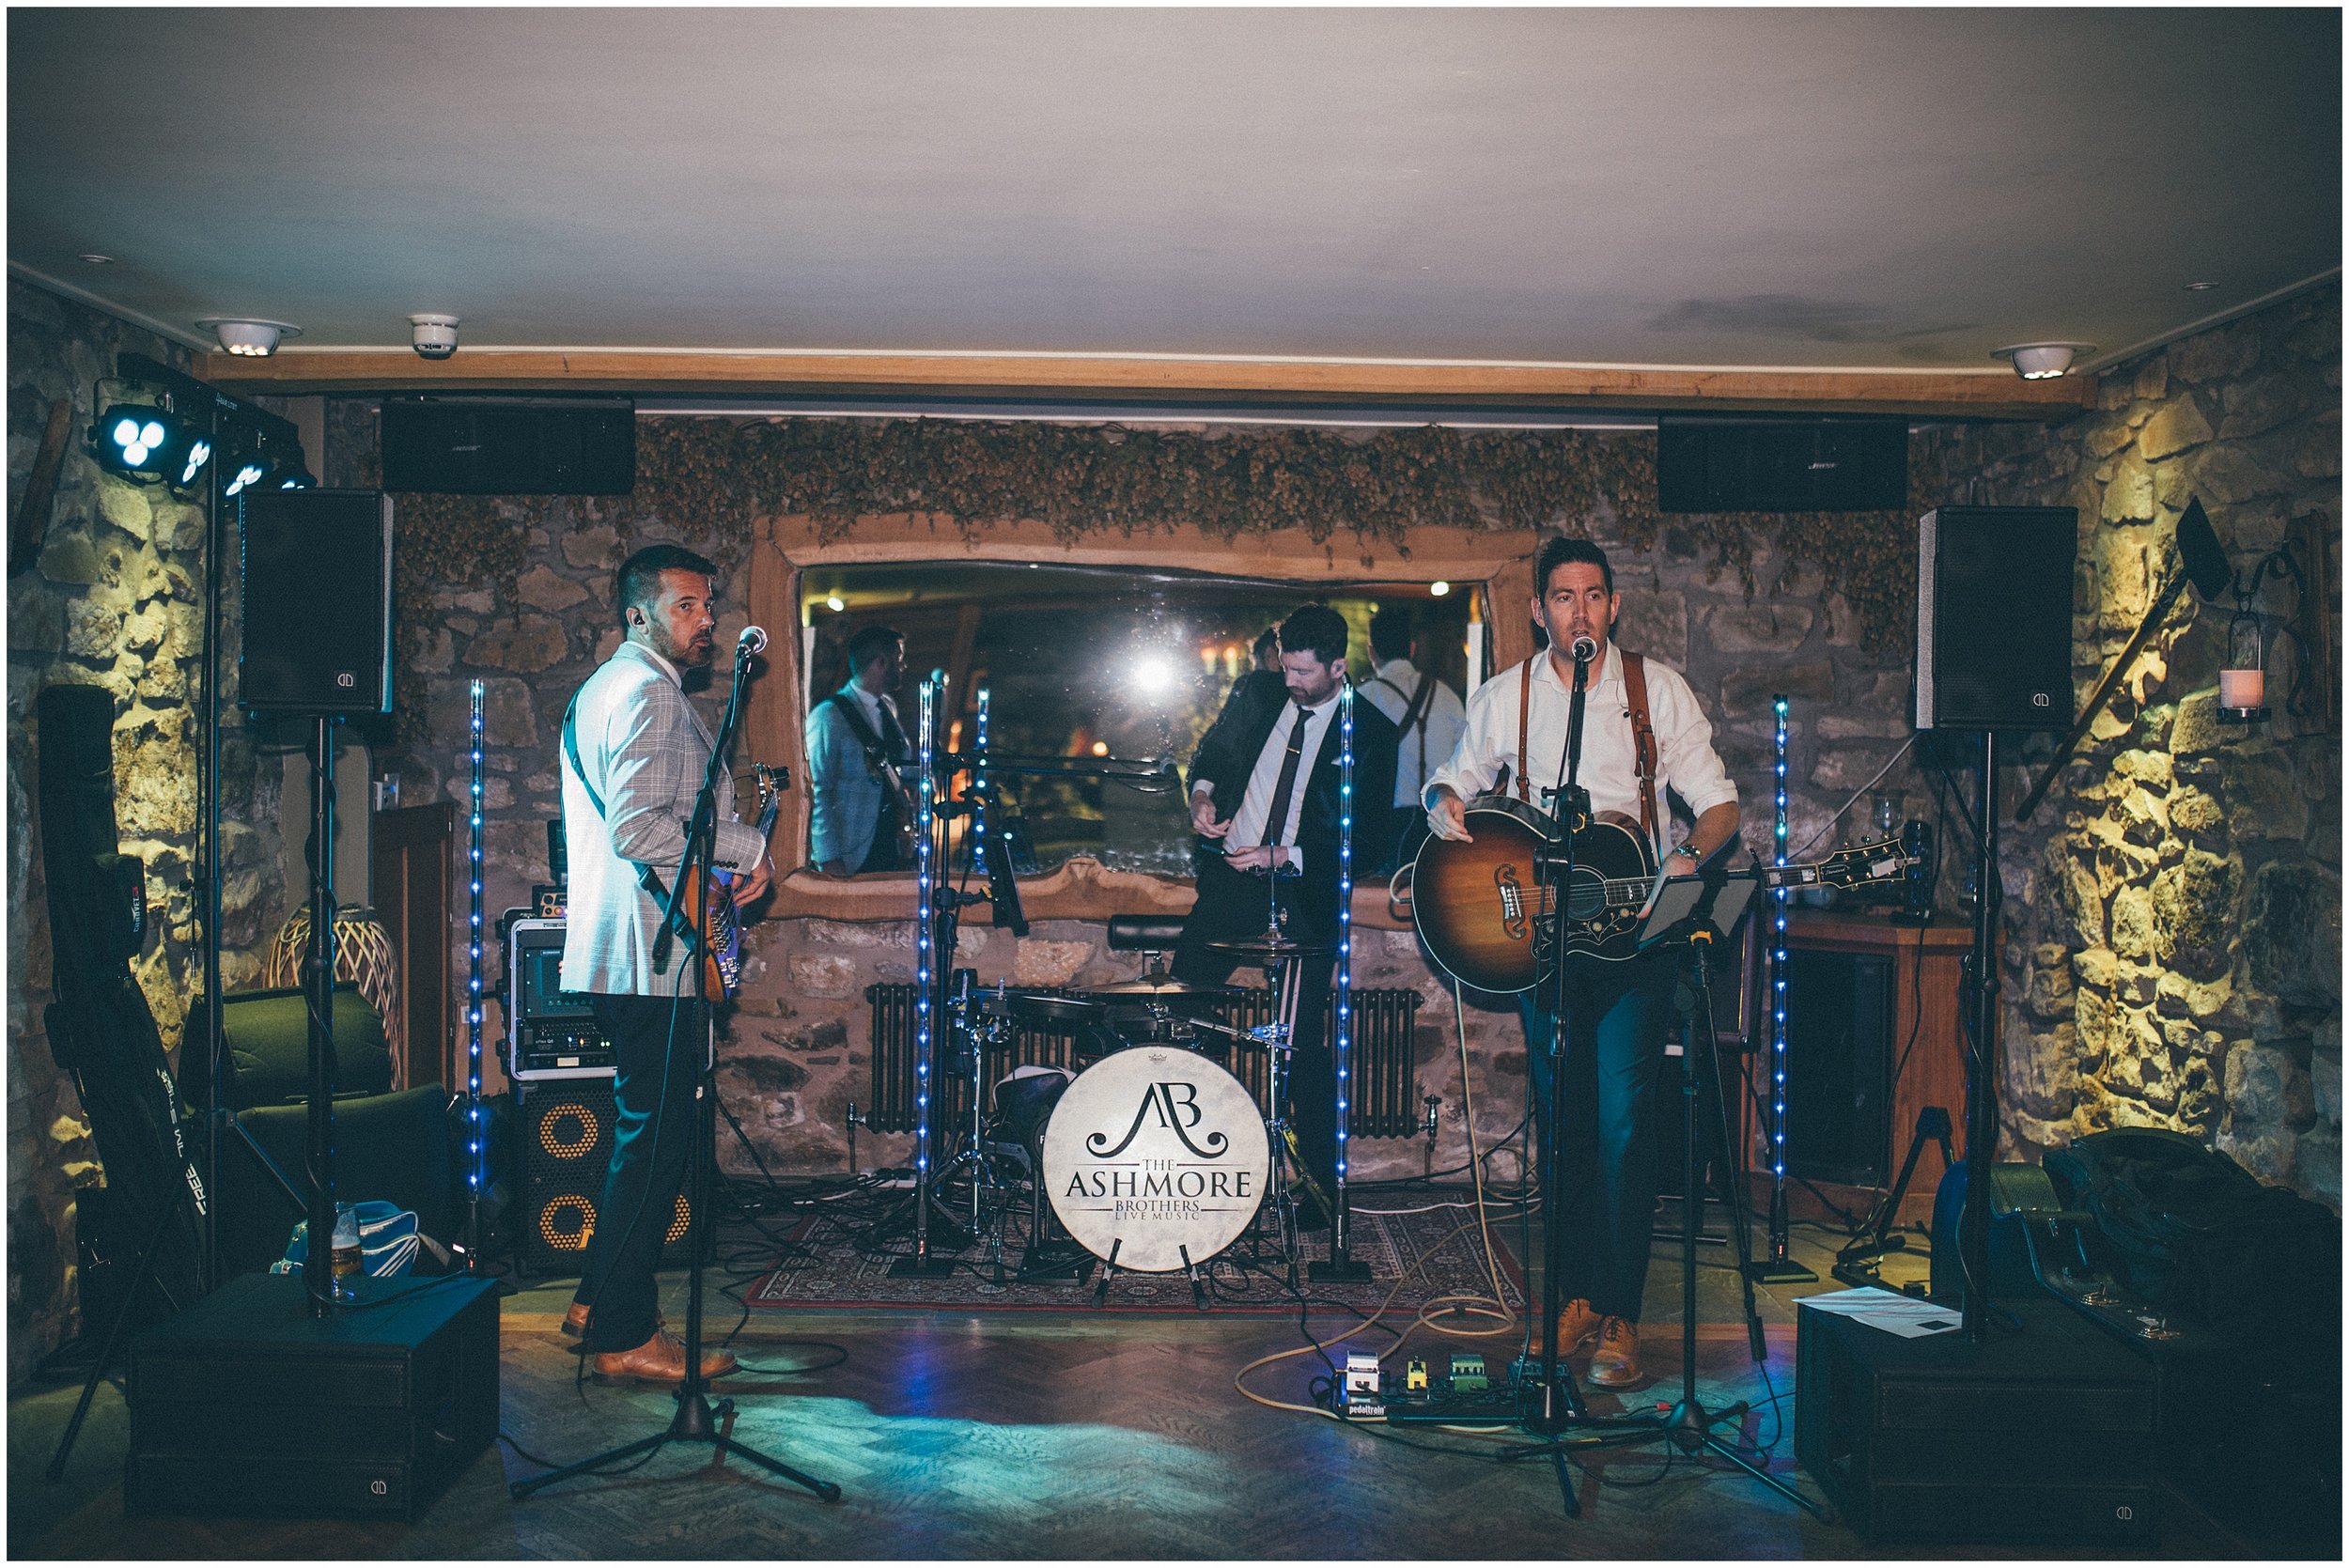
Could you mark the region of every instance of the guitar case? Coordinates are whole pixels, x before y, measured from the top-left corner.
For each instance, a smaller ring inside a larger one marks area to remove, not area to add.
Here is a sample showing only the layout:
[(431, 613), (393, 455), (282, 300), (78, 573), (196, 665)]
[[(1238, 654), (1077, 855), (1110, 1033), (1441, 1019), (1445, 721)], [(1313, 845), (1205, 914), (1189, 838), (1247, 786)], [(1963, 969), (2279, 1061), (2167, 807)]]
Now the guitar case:
[(143, 867), (119, 853), (113, 762), (114, 696), (101, 687), (61, 685), (44, 689), (35, 703), (43, 876), (53, 953), (54, 998), (44, 1013), (49, 1048), (58, 1067), (71, 1078), (88, 1120), (110, 1193), (103, 1211), (121, 1230), (97, 1245), (129, 1264), (173, 1203), (178, 1205), (154, 1254), (152, 1277), (175, 1308), (194, 1300), (200, 1287), (201, 1219), (207, 1196), (195, 1169), (168, 1059), (144, 992), (129, 971), (146, 936)]

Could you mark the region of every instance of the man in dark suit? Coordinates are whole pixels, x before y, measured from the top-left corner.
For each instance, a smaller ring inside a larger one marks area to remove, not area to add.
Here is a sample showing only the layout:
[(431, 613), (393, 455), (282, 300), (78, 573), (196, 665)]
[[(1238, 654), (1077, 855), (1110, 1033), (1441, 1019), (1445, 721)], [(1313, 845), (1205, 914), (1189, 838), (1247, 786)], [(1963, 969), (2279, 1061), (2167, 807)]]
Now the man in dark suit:
[[(1290, 939), (1333, 946), (1338, 939), (1341, 756), (1340, 693), (1345, 684), (1347, 629), (1343, 617), (1325, 604), (1309, 604), (1282, 623), (1280, 674), (1258, 670), (1243, 677), (1195, 753), (1188, 781), (1194, 829), (1205, 842), (1195, 847), (1197, 898), (1176, 950), (1172, 972), (1191, 984), (1224, 985), (1237, 962), (1211, 944), (1256, 938), (1267, 928), (1268, 907), (1266, 871), (1282, 869), (1277, 885)], [(1335, 961), (1325, 956), (1303, 964), (1290, 1076), (1291, 1116), (1306, 1172), (1327, 1193), (1335, 1177), (1335, 1071), (1323, 1020)], [(1386, 846), (1380, 837), (1393, 788), (1397, 746), (1394, 724), (1368, 702), (1353, 703), (1354, 847), (1360, 870), (1374, 869)], [(1306, 1221), (1328, 1220), (1308, 1203)]]

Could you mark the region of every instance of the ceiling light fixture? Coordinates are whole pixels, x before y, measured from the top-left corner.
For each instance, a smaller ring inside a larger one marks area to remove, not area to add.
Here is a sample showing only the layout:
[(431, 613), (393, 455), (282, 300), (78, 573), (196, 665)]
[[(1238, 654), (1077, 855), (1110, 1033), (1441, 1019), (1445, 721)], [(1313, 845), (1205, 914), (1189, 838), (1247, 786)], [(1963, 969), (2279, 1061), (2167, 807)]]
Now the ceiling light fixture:
[(2093, 351), (2095, 345), (2072, 342), (2043, 342), (2010, 346), (1994, 349), (1993, 357), (2010, 360), (2017, 375), (2023, 379), (2034, 380), (2060, 378), (2067, 372), (2077, 355)]
[(411, 314), (408, 318), (412, 327), (412, 344), (418, 356), (436, 361), (447, 359), (457, 351), (459, 318), (453, 315), (435, 313)]
[(255, 318), (203, 318), (195, 321), (197, 326), (213, 332), (223, 349), (231, 354), (245, 357), (266, 357), (273, 352), (282, 337), (301, 336), (302, 328), (287, 322)]

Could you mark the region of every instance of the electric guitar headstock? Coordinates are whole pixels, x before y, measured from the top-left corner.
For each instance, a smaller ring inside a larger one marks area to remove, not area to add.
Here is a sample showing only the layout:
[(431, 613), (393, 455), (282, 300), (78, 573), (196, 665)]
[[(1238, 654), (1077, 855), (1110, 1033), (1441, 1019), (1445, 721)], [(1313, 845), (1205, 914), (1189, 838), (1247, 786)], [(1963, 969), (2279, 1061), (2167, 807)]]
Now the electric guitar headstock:
[(1917, 862), (1898, 836), (1843, 849), (1815, 863), (1815, 876), (1805, 878), (1812, 884), (1846, 888), (1900, 880)]

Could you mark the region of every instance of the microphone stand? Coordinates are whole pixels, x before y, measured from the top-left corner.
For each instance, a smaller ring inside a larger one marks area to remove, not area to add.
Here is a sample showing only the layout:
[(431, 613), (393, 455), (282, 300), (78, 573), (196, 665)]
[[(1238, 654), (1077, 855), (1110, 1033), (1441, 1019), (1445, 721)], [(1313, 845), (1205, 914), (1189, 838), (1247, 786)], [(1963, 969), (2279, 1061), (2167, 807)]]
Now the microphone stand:
[[(700, 897), (687, 913), (702, 922), (679, 959), (692, 971), (693, 987), (691, 1004), (681, 985), (673, 1002), (669, 1049), (677, 1048), (676, 1008), (683, 1006), (696, 1025), (701, 1060), (694, 1075), (694, 1105), (689, 1118), (689, 1281), (683, 1348), (685, 1375), (676, 1394), (677, 1411), (665, 1430), (582, 1461), (510, 1483), (509, 1495), (517, 1500), (554, 1483), (682, 1441), (712, 1444), (721, 1462), (731, 1452), (831, 1502), (842, 1496), (838, 1485), (801, 1471), (731, 1436), (734, 1405), (730, 1396), (712, 1405), (702, 1371), (703, 1312), (703, 1261), (708, 1249), (715, 1126), (714, 1036), (708, 1023), (706, 974), (707, 911), (712, 898), (729, 895), (714, 879), (715, 792), (739, 720), (754, 647), (747, 639), (737, 647), (732, 690), (687, 830), (686, 844), (665, 901), (653, 951), (657, 969), (670, 951), (673, 924), (691, 868), (699, 868)], [(641, 1203), (630, 1225), (643, 1222), (646, 1204)]]
[(1561, 1153), (1559, 1135), (1564, 1104), (1563, 1069), (1573, 1008), (1565, 959), (1570, 894), (1575, 872), (1575, 833), (1586, 819), (1579, 771), (1590, 666), (1597, 648), (1582, 653), (1583, 641), (1578, 639), (1560, 784), (1545, 792), (1563, 830), (1561, 853), (1544, 867), (1556, 891), (1548, 915), (1552, 996), (1548, 1088), (1541, 1118), (1541, 1199), (1545, 1226), (1540, 1408), (1528, 1419), (1532, 1431), (1552, 1436), (1585, 1414), (1581, 1394), (1557, 1339), (1557, 1322), (1562, 1306), (1563, 1227), (1559, 1203)]

